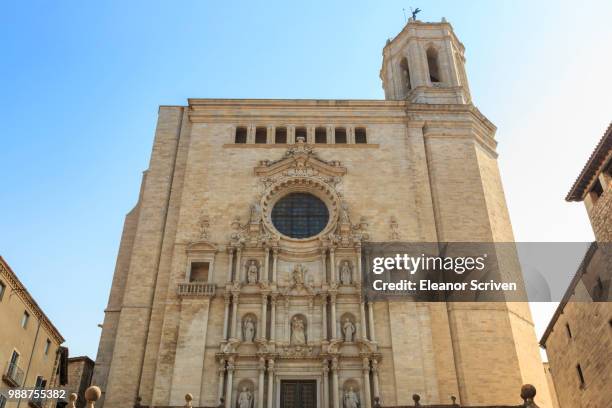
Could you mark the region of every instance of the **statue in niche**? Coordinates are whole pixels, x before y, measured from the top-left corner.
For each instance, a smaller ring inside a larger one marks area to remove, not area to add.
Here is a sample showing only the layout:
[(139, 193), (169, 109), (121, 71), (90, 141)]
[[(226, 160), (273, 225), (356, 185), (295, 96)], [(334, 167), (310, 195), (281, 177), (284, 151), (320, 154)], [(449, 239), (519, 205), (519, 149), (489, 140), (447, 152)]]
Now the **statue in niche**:
[(339, 220), (341, 224), (350, 224), (350, 218), (348, 210), (348, 205), (344, 200), (341, 204), (340, 215)]
[(344, 335), (344, 341), (347, 342), (353, 342), (354, 340), (354, 336), (356, 332), (356, 328), (354, 323), (347, 317), (344, 320), (342, 327), (342, 331)]
[(293, 316), (291, 324), (291, 334), (290, 343), (293, 345), (305, 345), (306, 343), (305, 327), (305, 323), (301, 317)]
[(306, 269), (301, 264), (297, 264), (294, 269), (292, 273), (292, 277), (295, 285), (303, 285), (305, 281), (305, 277)]
[(261, 206), (257, 203), (255, 203), (250, 206), (250, 218), (249, 222), (252, 223), (258, 224), (261, 220), (261, 212), (262, 214)]
[(350, 285), (352, 281), (352, 275), (350, 266), (349, 261), (345, 260), (342, 264), (340, 271), (340, 278), (343, 285)]
[(255, 283), (257, 282), (258, 272), (258, 268), (257, 264), (255, 260), (251, 260), (249, 264), (249, 266), (247, 270), (247, 282), (250, 283)]
[(244, 321), (243, 324), (243, 333), (244, 341), (247, 342), (253, 342), (255, 337), (255, 323), (252, 317), (251, 316), (247, 316)]
[(343, 408), (359, 408), (360, 406), (359, 398), (358, 397), (352, 386), (351, 386), (346, 390), (345, 390), (343, 398)]
[(244, 386), (238, 397), (237, 404), (237, 408), (252, 408), (253, 398), (253, 396), (250, 390), (245, 386)]

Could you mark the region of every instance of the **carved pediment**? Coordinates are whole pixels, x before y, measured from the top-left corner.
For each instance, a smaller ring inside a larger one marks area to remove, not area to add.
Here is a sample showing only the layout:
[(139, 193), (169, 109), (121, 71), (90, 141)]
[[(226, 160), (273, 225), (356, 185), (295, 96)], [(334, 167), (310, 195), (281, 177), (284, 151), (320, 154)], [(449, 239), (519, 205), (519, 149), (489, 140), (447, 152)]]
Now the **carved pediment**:
[(187, 252), (192, 253), (214, 253), (218, 252), (218, 248), (212, 243), (206, 240), (202, 240), (198, 241), (192, 242), (187, 245)]
[(307, 145), (302, 138), (298, 138), (296, 146), (289, 149), (281, 159), (273, 161), (267, 160), (260, 161), (258, 166), (255, 167), (255, 174), (264, 178), (269, 178), (277, 176), (316, 176), (339, 177), (346, 174), (346, 168), (342, 166), (339, 161), (326, 161), (318, 157), (314, 152), (312, 146)]

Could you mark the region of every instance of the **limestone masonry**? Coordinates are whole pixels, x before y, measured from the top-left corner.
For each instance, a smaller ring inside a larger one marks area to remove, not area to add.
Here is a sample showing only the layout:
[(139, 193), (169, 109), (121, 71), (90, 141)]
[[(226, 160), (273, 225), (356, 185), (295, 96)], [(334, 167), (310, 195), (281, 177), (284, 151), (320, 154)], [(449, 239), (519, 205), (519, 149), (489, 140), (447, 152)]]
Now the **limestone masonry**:
[[(126, 218), (92, 382), (104, 390), (97, 407), (116, 408), (131, 407), (139, 396), (145, 406), (183, 406), (185, 393), (192, 393), (194, 406), (218, 406), (222, 397), (226, 408), (273, 408), (277, 407), (372, 408), (376, 396), (382, 406), (412, 405), (412, 394), (420, 394), (422, 404), (449, 404), (453, 395), (462, 406), (517, 404), (517, 392), (525, 382), (536, 386), (539, 407), (552, 407), (528, 304), (522, 303), (426, 303), (406, 300), (370, 302), (360, 292), (362, 242), (514, 241), (497, 164), (495, 128), (472, 103), (464, 65), (464, 48), (448, 23), (425, 23), (411, 20), (384, 48), (381, 74), (386, 100), (321, 100), (189, 99), (188, 106), (161, 106), (150, 163), (144, 174), (138, 203)], [(498, 266), (503, 273), (520, 274), (517, 259), (503, 258)]]

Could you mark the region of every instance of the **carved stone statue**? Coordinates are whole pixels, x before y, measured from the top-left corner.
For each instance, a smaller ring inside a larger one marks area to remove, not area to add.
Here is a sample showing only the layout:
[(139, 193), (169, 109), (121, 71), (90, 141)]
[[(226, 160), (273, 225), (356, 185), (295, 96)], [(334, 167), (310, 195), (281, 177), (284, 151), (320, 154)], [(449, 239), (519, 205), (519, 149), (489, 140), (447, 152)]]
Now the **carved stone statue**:
[(258, 272), (258, 268), (257, 264), (255, 260), (251, 260), (249, 264), (249, 266), (247, 270), (247, 282), (250, 283), (255, 283), (257, 282)]
[(355, 392), (352, 386), (347, 390), (345, 390), (343, 398), (343, 408), (359, 408), (360, 404), (358, 396)]
[(258, 224), (261, 220), (261, 211), (262, 213), (261, 206), (257, 203), (255, 203), (250, 206), (250, 217), (249, 222)]
[(255, 337), (255, 324), (252, 318), (253, 317), (247, 316), (249, 317), (246, 317), (243, 323), (243, 333), (244, 341), (247, 342), (253, 342)]
[(252, 408), (253, 396), (250, 390), (245, 386), (240, 393), (237, 400), (237, 408)]
[(344, 321), (342, 326), (342, 330), (344, 337), (344, 341), (347, 342), (352, 342), (354, 341), (354, 337), (356, 330), (356, 328), (353, 322), (352, 322), (347, 316)]
[(305, 281), (305, 273), (306, 271), (302, 264), (297, 264), (294, 269), (292, 273), (292, 275), (293, 281), (295, 285), (303, 285)]
[(291, 334), (290, 343), (293, 345), (302, 345), (306, 344), (305, 327), (305, 323), (302, 318), (297, 316), (292, 317), (291, 330)]
[(342, 284), (346, 285), (350, 285), (352, 281), (352, 275), (350, 266), (349, 262), (345, 260), (342, 264), (340, 271), (340, 277)]
[(350, 219), (348, 205), (344, 200), (341, 204), (340, 215), (339, 219), (340, 223), (349, 224), (350, 224)]

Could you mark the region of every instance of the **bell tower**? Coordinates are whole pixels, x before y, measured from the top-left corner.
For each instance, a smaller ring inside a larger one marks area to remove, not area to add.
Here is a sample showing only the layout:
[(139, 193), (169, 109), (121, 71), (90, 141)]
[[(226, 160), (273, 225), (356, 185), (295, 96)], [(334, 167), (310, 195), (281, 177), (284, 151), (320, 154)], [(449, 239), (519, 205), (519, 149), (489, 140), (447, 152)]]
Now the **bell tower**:
[(451, 25), (443, 18), (441, 22), (427, 23), (411, 18), (403, 29), (394, 39), (388, 40), (383, 50), (383, 62), (380, 75), (387, 100), (402, 100), (406, 99), (414, 103), (437, 104), (465, 104), (472, 103), (465, 68), (464, 46), (455, 35)]

